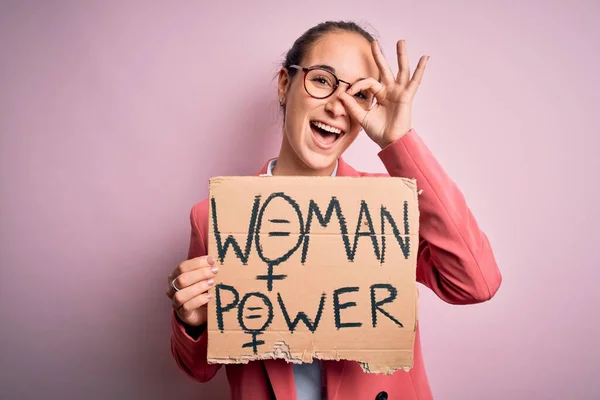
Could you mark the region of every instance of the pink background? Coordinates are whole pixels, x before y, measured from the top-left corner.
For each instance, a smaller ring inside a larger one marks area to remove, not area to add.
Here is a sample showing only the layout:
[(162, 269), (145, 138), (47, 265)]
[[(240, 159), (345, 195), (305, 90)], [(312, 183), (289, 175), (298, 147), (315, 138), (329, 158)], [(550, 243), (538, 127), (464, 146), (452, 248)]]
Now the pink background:
[[(67, 399), (225, 399), (228, 395), (223, 372), (209, 384), (198, 385), (179, 372), (169, 352), (169, 303), (164, 294), (167, 273), (186, 256), (189, 208), (207, 194), (207, 178), (217, 174), (254, 174), (278, 150), (280, 131), (274, 77), (279, 62), (295, 38), (312, 25), (327, 18), (366, 21), (376, 28), (390, 62), (395, 63), (395, 39), (406, 38), (413, 67), (421, 53), (432, 56), (414, 107), (414, 125), (465, 194), (480, 223), (492, 241), (505, 280), (495, 300), (482, 305), (458, 307), (445, 304), (427, 290), (421, 290), (420, 313), (426, 365), (436, 399), (599, 399), (599, 238), (599, 81), (599, 2), (519, 2), (366, 2), (276, 1), (260, 2), (133, 2), (3, 1), (0, 6), (0, 298), (0, 397), (4, 399), (62, 398)], [(369, 171), (383, 171), (374, 146), (363, 135), (345, 156), (356, 168)]]

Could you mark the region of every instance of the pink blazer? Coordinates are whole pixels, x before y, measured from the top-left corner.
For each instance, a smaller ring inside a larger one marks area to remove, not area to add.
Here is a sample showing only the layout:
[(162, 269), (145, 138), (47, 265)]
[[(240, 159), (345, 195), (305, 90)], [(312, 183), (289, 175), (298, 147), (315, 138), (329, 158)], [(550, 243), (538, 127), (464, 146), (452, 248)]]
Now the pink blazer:
[[(467, 304), (480, 303), (491, 299), (498, 290), (502, 279), (487, 237), (480, 229), (461, 192), (439, 164), (415, 131), (411, 130), (407, 135), (380, 151), (379, 156), (391, 176), (416, 178), (418, 188), (423, 190), (419, 200), (420, 214), (420, 241), (417, 265), (417, 280), (432, 290), (441, 299), (452, 304)], [(398, 371), (391, 375), (365, 374), (357, 363), (346, 361), (323, 361), (323, 372), (328, 400), (361, 399), (382, 399), (429, 400), (433, 398), (424, 366), (417, 325), (414, 355), (414, 367), (408, 372)], [(264, 400), (275, 398), (282, 400), (296, 400), (292, 366), (283, 360), (266, 360), (225, 367), (233, 399)], [(179, 368), (192, 378), (200, 382), (210, 381), (221, 366), (207, 364), (207, 331), (194, 341), (172, 315), (171, 351)], [(208, 202), (204, 200), (193, 207), (191, 213), (191, 235), (189, 258), (207, 255), (206, 240), (208, 233)], [(364, 177), (385, 175), (358, 172), (340, 158), (338, 166), (338, 176)], [(267, 162), (260, 172), (265, 174)]]

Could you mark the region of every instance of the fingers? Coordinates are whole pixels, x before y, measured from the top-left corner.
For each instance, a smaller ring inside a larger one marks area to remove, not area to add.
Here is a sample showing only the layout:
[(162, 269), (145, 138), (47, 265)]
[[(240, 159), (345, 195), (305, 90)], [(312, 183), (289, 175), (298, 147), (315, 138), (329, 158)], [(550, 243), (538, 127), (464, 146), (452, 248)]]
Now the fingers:
[(204, 256), (184, 261), (179, 265), (178, 265), (168, 277), (168, 281), (167, 296), (171, 299), (176, 292), (174, 286), (181, 291), (181, 290), (198, 282), (213, 278), (218, 271), (218, 266), (214, 265), (215, 261), (214, 257), (210, 256)]
[(212, 297), (210, 293), (205, 293), (195, 297), (184, 303), (179, 307), (174, 309), (182, 320), (186, 320), (188, 315), (194, 311), (204, 306), (208, 303)]
[(173, 272), (173, 276), (177, 276), (183, 273), (187, 272), (204, 267), (211, 266), (215, 263), (214, 257), (208, 255), (194, 258), (184, 261), (178, 266), (177, 266)]
[(214, 278), (218, 271), (217, 265), (212, 267), (206, 267), (184, 273), (180, 275), (173, 280), (174, 285), (181, 291), (188, 287), (193, 285), (199, 282), (208, 280)]
[(409, 82), (410, 76), (410, 68), (406, 51), (405, 41), (400, 39), (397, 43), (397, 54), (399, 70), (396, 80), (396, 82), (403, 86)]
[(422, 80), (423, 75), (425, 71), (426, 65), (430, 57), (428, 56), (422, 56), (420, 59), (412, 79), (408, 85), (407, 88), (410, 92), (415, 93)]
[(367, 110), (360, 106), (354, 97), (350, 96), (347, 92), (343, 91), (338, 96), (343, 103), (345, 107), (353, 118), (357, 120), (361, 125), (365, 118), (368, 112)]
[(378, 41), (374, 41), (372, 44), (372, 52), (376, 63), (379, 69), (381, 76), (381, 80), (387, 85), (394, 83), (394, 76), (389, 64), (384, 56)]
[[(213, 296), (207, 292), (214, 284), (214, 279), (210, 278), (210, 279), (198, 282), (179, 291), (175, 292), (172, 298), (172, 305), (175, 310), (182, 308), (187, 311), (190, 311), (197, 308), (192, 306), (198, 303), (198, 296), (205, 302), (201, 305), (205, 304)], [(190, 302), (193, 304), (186, 304)]]
[(366, 90), (372, 93), (380, 104), (385, 97), (384, 85), (382, 83), (371, 77), (356, 82), (346, 91), (349, 95), (353, 96), (358, 92)]

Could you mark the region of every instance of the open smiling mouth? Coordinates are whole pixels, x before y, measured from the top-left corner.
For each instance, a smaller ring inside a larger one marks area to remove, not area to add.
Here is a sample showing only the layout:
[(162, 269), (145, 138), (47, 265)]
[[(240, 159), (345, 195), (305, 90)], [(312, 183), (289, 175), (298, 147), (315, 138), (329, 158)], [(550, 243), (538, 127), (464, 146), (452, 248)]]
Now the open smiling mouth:
[(310, 121), (310, 125), (314, 135), (317, 141), (324, 146), (329, 147), (333, 145), (339, 138), (343, 136), (345, 132), (337, 128), (332, 127), (319, 121)]

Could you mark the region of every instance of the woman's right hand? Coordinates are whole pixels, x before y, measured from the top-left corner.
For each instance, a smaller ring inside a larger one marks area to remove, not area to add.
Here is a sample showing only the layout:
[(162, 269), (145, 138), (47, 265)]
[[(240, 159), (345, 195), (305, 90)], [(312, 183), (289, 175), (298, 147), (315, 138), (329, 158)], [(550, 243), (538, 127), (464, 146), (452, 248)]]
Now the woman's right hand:
[(173, 308), (180, 320), (191, 326), (199, 326), (205, 324), (207, 320), (207, 309), (206, 305), (212, 296), (207, 290), (214, 285), (214, 278), (218, 270), (213, 256), (203, 256), (184, 261), (176, 267), (168, 277), (168, 284), (167, 295), (172, 301)]

